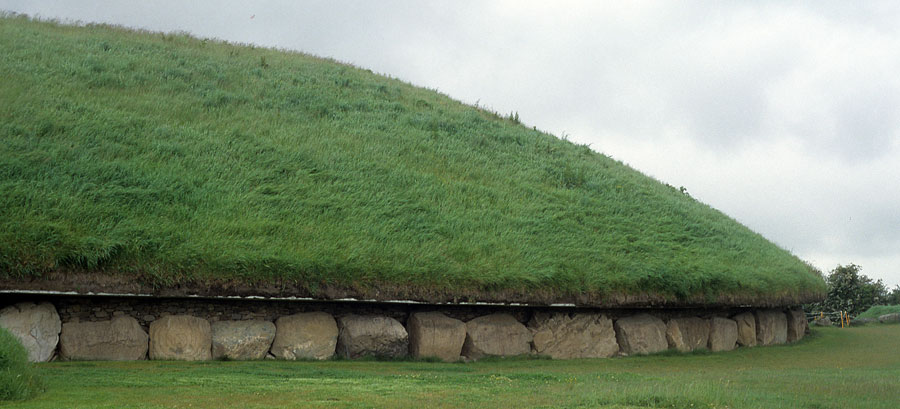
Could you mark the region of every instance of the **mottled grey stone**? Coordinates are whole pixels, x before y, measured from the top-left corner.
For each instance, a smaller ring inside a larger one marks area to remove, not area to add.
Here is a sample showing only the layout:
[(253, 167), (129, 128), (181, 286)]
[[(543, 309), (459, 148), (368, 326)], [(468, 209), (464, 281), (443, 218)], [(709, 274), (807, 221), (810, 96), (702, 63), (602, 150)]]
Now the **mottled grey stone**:
[(638, 354), (648, 354), (663, 351), (668, 348), (668, 343), (666, 337), (666, 324), (660, 319), (654, 316), (647, 314), (641, 314), (637, 315), (618, 319), (615, 323), (616, 338), (622, 353), (629, 355)]
[(46, 362), (52, 357), (57, 346), (61, 329), (61, 321), (56, 309), (52, 304), (45, 302), (37, 304), (29, 302), (23, 302), (3, 308), (0, 312), (0, 325), (18, 338), (28, 352), (28, 359), (32, 362)]
[(337, 352), (346, 358), (356, 358), (367, 356), (388, 357), (393, 358), (407, 356), (409, 351), (408, 333), (401, 323), (395, 319), (389, 317), (376, 315), (349, 315), (338, 319), (340, 332), (338, 337)]
[(616, 339), (612, 321), (603, 314), (583, 313), (568, 314), (564, 313), (545, 313), (541, 312), (534, 315), (529, 323), (529, 329), (533, 335), (534, 352), (541, 355), (546, 355), (556, 359), (595, 358), (604, 358), (616, 355), (619, 349)]
[(219, 321), (211, 324), (212, 340), (212, 359), (219, 359), (224, 358), (232, 360), (257, 360), (265, 358), (276, 335), (276, 327), (272, 322), (257, 320), (250, 320), (246, 321)]
[(152, 322), (149, 329), (150, 342), (149, 351), (149, 358), (155, 360), (179, 360), (194, 361), (211, 359), (211, 327), (207, 320), (193, 316), (183, 315), (168, 315)]
[(674, 318), (669, 320), (666, 327), (666, 337), (669, 347), (676, 349), (682, 352), (689, 352), (694, 350), (707, 348), (709, 336), (709, 321), (696, 317), (689, 317), (685, 318)]
[(121, 361), (146, 359), (148, 351), (148, 344), (149, 336), (142, 328), (136, 319), (128, 316), (120, 316), (107, 321), (91, 322), (68, 322), (62, 325), (62, 330), (60, 338), (60, 357), (65, 360), (108, 360)]
[(289, 360), (302, 359), (314, 359), (323, 360), (332, 357), (335, 353), (338, 336), (338, 329), (336, 321), (330, 314), (323, 312), (311, 312), (291, 315), (278, 318), (275, 323), (277, 329), (275, 338), (270, 351), (276, 358)]
[(495, 313), (470, 320), (466, 324), (467, 333), (463, 348), (462, 354), (470, 359), (476, 359), (486, 356), (509, 356), (529, 354), (531, 349), (532, 334), (526, 327), (509, 314), (501, 313)]
[(407, 330), (409, 334), (410, 354), (415, 357), (436, 357), (446, 361), (456, 361), (460, 359), (460, 355), (466, 336), (466, 326), (464, 322), (451, 318), (439, 312), (412, 313), (407, 323)]

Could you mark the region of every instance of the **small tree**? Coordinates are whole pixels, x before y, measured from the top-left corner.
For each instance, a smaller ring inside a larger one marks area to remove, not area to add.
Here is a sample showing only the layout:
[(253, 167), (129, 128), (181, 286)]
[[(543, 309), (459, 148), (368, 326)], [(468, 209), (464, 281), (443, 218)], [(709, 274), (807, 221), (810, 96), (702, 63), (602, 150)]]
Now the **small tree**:
[(884, 304), (889, 305), (900, 305), (900, 285), (896, 285), (891, 291), (884, 299)]
[(859, 274), (861, 267), (852, 263), (846, 266), (839, 265), (826, 276), (826, 283), (828, 287), (828, 292), (825, 300), (812, 306), (812, 310), (829, 311), (847, 311), (851, 316), (855, 316), (874, 305), (883, 303), (887, 301), (888, 293), (886, 288), (881, 280), (874, 280), (864, 275)]

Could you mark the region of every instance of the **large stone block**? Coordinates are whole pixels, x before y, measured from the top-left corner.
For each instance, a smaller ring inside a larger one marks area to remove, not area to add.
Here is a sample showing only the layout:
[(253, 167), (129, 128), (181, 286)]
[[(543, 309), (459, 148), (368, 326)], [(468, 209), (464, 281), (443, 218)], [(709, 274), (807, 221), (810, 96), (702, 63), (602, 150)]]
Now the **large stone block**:
[(33, 362), (44, 362), (49, 360), (53, 355), (59, 341), (59, 336), (61, 329), (61, 321), (56, 309), (53, 305), (47, 302), (36, 304), (29, 302), (23, 302), (3, 308), (0, 312), (0, 326), (6, 329), (18, 338), (28, 352), (28, 359)]
[(878, 321), (881, 323), (886, 324), (893, 324), (900, 323), (900, 313), (888, 313), (890, 314), (885, 314), (878, 317)]
[(755, 313), (756, 318), (757, 336), (757, 341), (758, 345), (765, 346), (775, 344), (782, 344), (786, 342), (787, 338), (787, 322), (785, 314), (779, 310), (757, 310)]
[(462, 355), (471, 359), (475, 359), (485, 356), (511, 356), (531, 353), (532, 334), (526, 327), (509, 314), (501, 313), (495, 313), (470, 320), (466, 324), (467, 335), (463, 347)]
[(155, 360), (184, 360), (188, 361), (209, 360), (211, 356), (211, 328), (208, 321), (201, 318), (185, 315), (171, 315), (163, 317), (152, 322), (149, 329), (149, 358)]
[(648, 354), (663, 351), (668, 348), (668, 343), (666, 339), (666, 324), (660, 319), (648, 314), (640, 314), (638, 315), (617, 319), (614, 325), (616, 333), (616, 338), (622, 352), (629, 355), (638, 354)]
[(827, 317), (823, 316), (814, 319), (813, 324), (817, 326), (824, 326), (829, 327), (833, 325), (832, 321)]
[(738, 335), (738, 327), (736, 321), (730, 319), (719, 317), (710, 318), (709, 347), (710, 351), (714, 352), (727, 351), (733, 350), (736, 346)]
[(338, 329), (336, 321), (330, 314), (322, 312), (313, 312), (309, 313), (300, 313), (278, 318), (275, 323), (276, 333), (270, 352), (278, 359), (294, 360), (299, 359), (314, 359), (323, 360), (332, 357), (335, 353), (338, 336)]
[(68, 322), (62, 325), (60, 340), (60, 355), (63, 360), (106, 360), (121, 361), (146, 359), (148, 350), (148, 335), (142, 328), (136, 319), (126, 316), (120, 316), (107, 321), (93, 322)]
[(211, 324), (212, 342), (212, 359), (219, 359), (224, 358), (232, 360), (257, 360), (264, 359), (268, 353), (276, 334), (276, 327), (272, 322), (257, 320), (247, 320), (243, 321), (221, 321)]
[(337, 352), (346, 358), (357, 358), (365, 356), (392, 357), (403, 357), (408, 355), (409, 349), (408, 333), (401, 323), (395, 319), (384, 316), (368, 315), (364, 316), (358, 315), (349, 315), (339, 319), (340, 332), (338, 337)]
[(561, 313), (536, 313), (528, 324), (533, 336), (534, 351), (538, 354), (547, 355), (555, 359), (596, 358), (604, 358), (616, 355), (619, 349), (616, 339), (612, 321), (603, 314), (579, 313), (572, 315)]
[(696, 317), (690, 317), (686, 318), (674, 318), (669, 320), (666, 326), (666, 339), (670, 348), (674, 348), (682, 352), (689, 352), (694, 350), (707, 348), (710, 329), (709, 321)]
[(791, 309), (786, 314), (787, 335), (786, 342), (795, 342), (801, 340), (805, 335), (808, 325), (804, 311), (801, 309)]
[(464, 322), (451, 318), (439, 312), (412, 313), (407, 323), (407, 330), (409, 334), (410, 354), (415, 357), (436, 357), (446, 361), (459, 361), (461, 351), (466, 335), (466, 327)]
[(738, 334), (737, 343), (742, 346), (749, 347), (753, 347), (757, 345), (757, 340), (756, 319), (753, 313), (750, 312), (740, 313), (731, 318), (737, 323), (737, 328)]

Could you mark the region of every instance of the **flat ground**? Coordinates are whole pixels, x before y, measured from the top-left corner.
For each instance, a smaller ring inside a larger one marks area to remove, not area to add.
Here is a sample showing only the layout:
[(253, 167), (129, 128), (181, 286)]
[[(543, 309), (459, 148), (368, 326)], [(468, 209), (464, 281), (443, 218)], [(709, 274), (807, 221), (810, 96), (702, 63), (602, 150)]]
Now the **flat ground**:
[(617, 359), (558, 361), (535, 359), (493, 360), (474, 363), (386, 362), (332, 361), (324, 362), (212, 362), (196, 363), (150, 362), (105, 363), (85, 362), (51, 363), (40, 366), (48, 384), (48, 391), (34, 400), (8, 405), (12, 408), (254, 408), (279, 407), (342, 408), (399, 407), (404, 408), (439, 407), (453, 408), (546, 407), (663, 408), (900, 408), (900, 354), (895, 353), (900, 325), (870, 327), (814, 329), (813, 335), (794, 345), (746, 349), (720, 354), (663, 355)]

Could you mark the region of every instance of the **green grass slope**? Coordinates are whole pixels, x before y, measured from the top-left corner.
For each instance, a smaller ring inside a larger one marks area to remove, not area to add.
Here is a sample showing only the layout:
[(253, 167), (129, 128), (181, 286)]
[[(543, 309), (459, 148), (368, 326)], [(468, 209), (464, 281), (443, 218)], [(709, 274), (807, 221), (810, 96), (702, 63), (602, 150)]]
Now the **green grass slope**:
[[(76, 274), (140, 284), (142, 288), (251, 293), (264, 286), (282, 295), (392, 297), (434, 300), (468, 299), (620, 305), (640, 303), (764, 303), (809, 301), (825, 293), (822, 278), (802, 261), (719, 212), (604, 155), (430, 91), (360, 69), (303, 54), (236, 45), (178, 35), (131, 31), (103, 26), (74, 27), (5, 16), (0, 21), (0, 272), (5, 288), (21, 283), (59, 280)], [(90, 290), (91, 279), (79, 284)]]
[(867, 310), (856, 317), (856, 319), (864, 318), (877, 319), (881, 316), (887, 314), (896, 313), (900, 313), (900, 305), (876, 305), (871, 307)]

